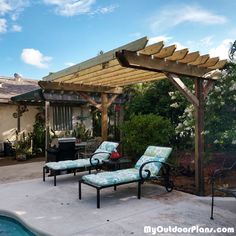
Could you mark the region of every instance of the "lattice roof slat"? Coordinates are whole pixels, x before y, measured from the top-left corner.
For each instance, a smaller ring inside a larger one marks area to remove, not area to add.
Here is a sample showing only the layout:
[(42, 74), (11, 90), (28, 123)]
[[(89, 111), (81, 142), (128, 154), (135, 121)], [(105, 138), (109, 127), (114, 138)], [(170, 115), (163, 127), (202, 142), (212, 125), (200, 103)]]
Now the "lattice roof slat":
[(176, 45), (172, 45), (167, 47), (160, 49), (162, 50), (158, 53), (154, 54), (151, 54), (155, 57), (160, 58), (165, 58), (171, 56), (172, 56), (172, 55), (176, 49)]
[(102, 84), (106, 84), (108, 81), (110, 85), (111, 84), (115, 81), (116, 84), (121, 81), (126, 80), (126, 81), (133, 80), (137, 78), (142, 78), (140, 77), (144, 78), (150, 76), (158, 74), (155, 72), (150, 72), (139, 70), (141, 71), (136, 71), (135, 74), (133, 73), (127, 76), (123, 75), (118, 76), (116, 77), (112, 80), (101, 81)]
[(206, 61), (210, 58), (208, 54), (200, 56), (194, 61), (189, 63), (191, 65), (195, 65), (196, 66), (201, 65), (205, 63), (206, 63)]
[(140, 54), (151, 55), (158, 53), (159, 53), (164, 46), (164, 42), (162, 41), (160, 41), (160, 42), (152, 44), (153, 45), (150, 45), (139, 51)]
[[(110, 61), (109, 62), (100, 64), (93, 67), (81, 70), (77, 72), (77, 75), (75, 78), (84, 76), (85, 75), (93, 75), (93, 73), (102, 73), (112, 71), (117, 69), (121, 69), (119, 62), (115, 59)], [(54, 81), (61, 82), (63, 81), (64, 82), (67, 80), (73, 80), (69, 82), (73, 82), (74, 80), (73, 76), (76, 75), (76, 73), (72, 74), (67, 75), (69, 76), (59, 77), (59, 78), (54, 80)]]
[[(201, 78), (206, 73), (212, 70), (223, 68), (227, 60), (219, 60), (219, 58), (210, 58), (209, 55), (200, 55), (199, 52), (189, 52), (187, 48), (185, 49), (177, 50), (175, 45), (164, 47), (164, 42), (162, 41), (146, 46), (148, 41), (146, 37), (143, 38), (103, 54), (89, 60), (55, 73), (50, 74), (44, 78), (43, 85), (44, 89), (53, 89), (53, 83), (55, 88), (55, 89), (76, 90), (81, 89), (81, 91), (93, 91), (104, 92), (111, 91), (120, 92), (120, 87), (136, 83), (144, 82), (166, 78), (165, 73), (175, 73), (179, 75), (183, 75)], [(145, 70), (141, 67), (145, 61)], [(124, 67), (126, 63), (130, 63), (128, 67)], [(117, 88), (119, 90), (111, 90)]]
[(184, 59), (186, 56), (188, 52), (188, 49), (184, 49), (176, 51), (175, 51), (172, 56), (166, 58), (166, 59), (174, 61)]
[(115, 69), (108, 68), (112, 70), (105, 69), (101, 71), (99, 72), (101, 73), (94, 73), (83, 76), (81, 76), (77, 77), (77, 80), (69, 81), (72, 82), (80, 82), (87, 83), (96, 82), (98, 80), (102, 80), (108, 78), (110, 79), (118, 75), (123, 75), (127, 73), (137, 72), (137, 70), (128, 68), (123, 68), (119, 65), (120, 66)]
[(211, 58), (206, 61), (206, 63), (200, 65), (199, 67), (210, 67), (216, 65), (216, 64), (219, 60), (219, 57), (213, 57), (215, 58)]
[(141, 70), (129, 69), (130, 70), (125, 73), (120, 73), (112, 76), (112, 81), (110, 76), (110, 78), (95, 79), (97, 80), (95, 81), (87, 81), (84, 83), (97, 83), (101, 84), (102, 82), (102, 84), (107, 81), (112, 82), (112, 83), (115, 82), (120, 79), (127, 78), (125, 79), (133, 78), (135, 76), (147, 75), (151, 74), (155, 74), (155, 72), (149, 72)]
[(200, 54), (197, 50), (197, 52), (188, 53), (182, 60), (178, 60), (178, 62), (185, 63), (189, 63), (194, 61), (198, 59), (197, 58), (201, 55)]
[[(132, 80), (132, 84), (129, 80), (123, 79), (123, 81), (117, 81), (117, 85), (120, 86), (124, 86), (128, 85), (133, 84), (144, 82), (148, 82), (156, 80), (158, 80), (166, 78), (166, 76), (160, 73), (159, 77), (157, 74), (155, 74), (141, 77), (133, 78)], [(108, 83), (107, 85), (109, 85)]]
[(218, 61), (214, 66), (208, 67), (212, 70), (217, 69), (220, 69), (224, 67), (227, 62), (227, 60), (222, 60)]

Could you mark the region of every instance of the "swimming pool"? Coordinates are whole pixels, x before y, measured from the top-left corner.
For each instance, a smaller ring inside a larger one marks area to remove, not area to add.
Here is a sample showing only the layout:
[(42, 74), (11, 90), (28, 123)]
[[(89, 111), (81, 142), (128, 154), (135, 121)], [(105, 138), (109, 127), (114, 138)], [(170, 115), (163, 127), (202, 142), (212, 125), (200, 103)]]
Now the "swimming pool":
[(33, 233), (23, 225), (19, 222), (11, 217), (5, 216), (0, 215), (0, 236), (37, 236)]
[(5, 210), (0, 210), (0, 236), (45, 236), (50, 236), (50, 235), (29, 225), (17, 215), (12, 212)]

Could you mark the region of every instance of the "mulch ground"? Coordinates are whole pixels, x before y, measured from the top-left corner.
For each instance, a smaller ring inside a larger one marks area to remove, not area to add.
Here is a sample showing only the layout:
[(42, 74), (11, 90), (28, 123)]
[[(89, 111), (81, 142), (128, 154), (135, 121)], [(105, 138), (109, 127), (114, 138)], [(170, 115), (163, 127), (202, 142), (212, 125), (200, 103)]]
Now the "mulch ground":
[(0, 157), (0, 166), (6, 166), (20, 164), (24, 164), (28, 163), (37, 162), (44, 161), (45, 159), (45, 157), (34, 157), (24, 161), (20, 161), (15, 159), (15, 157)]

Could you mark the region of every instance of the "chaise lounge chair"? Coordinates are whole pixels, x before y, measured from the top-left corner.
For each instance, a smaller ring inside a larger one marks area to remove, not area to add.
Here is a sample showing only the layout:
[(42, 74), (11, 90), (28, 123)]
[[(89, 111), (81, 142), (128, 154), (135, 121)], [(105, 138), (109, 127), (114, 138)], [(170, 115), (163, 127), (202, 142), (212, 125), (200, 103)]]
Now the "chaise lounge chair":
[(44, 165), (43, 170), (43, 181), (45, 181), (45, 175), (47, 171), (50, 171), (54, 177), (54, 186), (56, 186), (56, 177), (60, 171), (72, 171), (76, 176), (76, 171), (80, 171), (89, 170), (89, 174), (90, 173), (92, 168), (98, 168), (101, 164), (102, 166), (102, 161), (108, 159), (113, 151), (118, 147), (118, 143), (112, 142), (104, 141), (98, 148), (89, 158), (73, 160), (68, 160), (56, 162), (49, 162)]
[[(166, 161), (170, 154), (173, 148), (165, 147), (149, 146), (146, 150), (144, 154), (137, 162), (134, 168), (119, 170), (111, 172), (103, 172), (95, 174), (88, 175), (84, 175), (80, 181), (79, 179), (79, 198), (81, 201), (81, 185), (82, 183), (90, 186), (96, 188), (97, 192), (97, 208), (100, 208), (100, 190), (104, 188), (113, 187), (116, 191), (116, 187), (120, 185), (132, 183), (137, 182), (138, 184), (138, 199), (142, 198), (141, 197), (141, 185), (147, 180), (160, 179), (164, 180), (164, 184), (167, 191), (170, 192), (173, 190), (174, 185), (170, 178), (170, 171), (171, 167)], [(160, 174), (162, 168), (162, 176)]]

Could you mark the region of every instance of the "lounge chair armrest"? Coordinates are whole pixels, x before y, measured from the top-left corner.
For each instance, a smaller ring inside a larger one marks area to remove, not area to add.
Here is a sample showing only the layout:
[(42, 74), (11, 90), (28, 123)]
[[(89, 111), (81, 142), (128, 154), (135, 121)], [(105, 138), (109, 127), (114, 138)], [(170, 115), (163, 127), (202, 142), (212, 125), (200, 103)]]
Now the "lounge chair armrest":
[(145, 176), (143, 176), (143, 170), (145, 166), (146, 165), (152, 163), (159, 163), (163, 164), (163, 165), (167, 170), (168, 171), (170, 170), (172, 165), (168, 163), (156, 160), (152, 160), (154, 161), (148, 161), (144, 163), (140, 166), (139, 173), (139, 177), (140, 175), (141, 180), (146, 180), (150, 178), (151, 177), (151, 173), (150, 170), (146, 169), (144, 171), (148, 174)]
[[(95, 152), (97, 153), (93, 153), (89, 160), (91, 165), (91, 166), (95, 166), (101, 164), (99, 159), (94, 157), (95, 155), (100, 154), (109, 154), (110, 157), (111, 153), (105, 152)], [(92, 160), (95, 161), (97, 162), (95, 163), (93, 163)]]
[(236, 160), (232, 165), (231, 167), (225, 168), (216, 169), (211, 177), (211, 180), (214, 182), (217, 178), (221, 176), (225, 173), (232, 170), (236, 165)]

